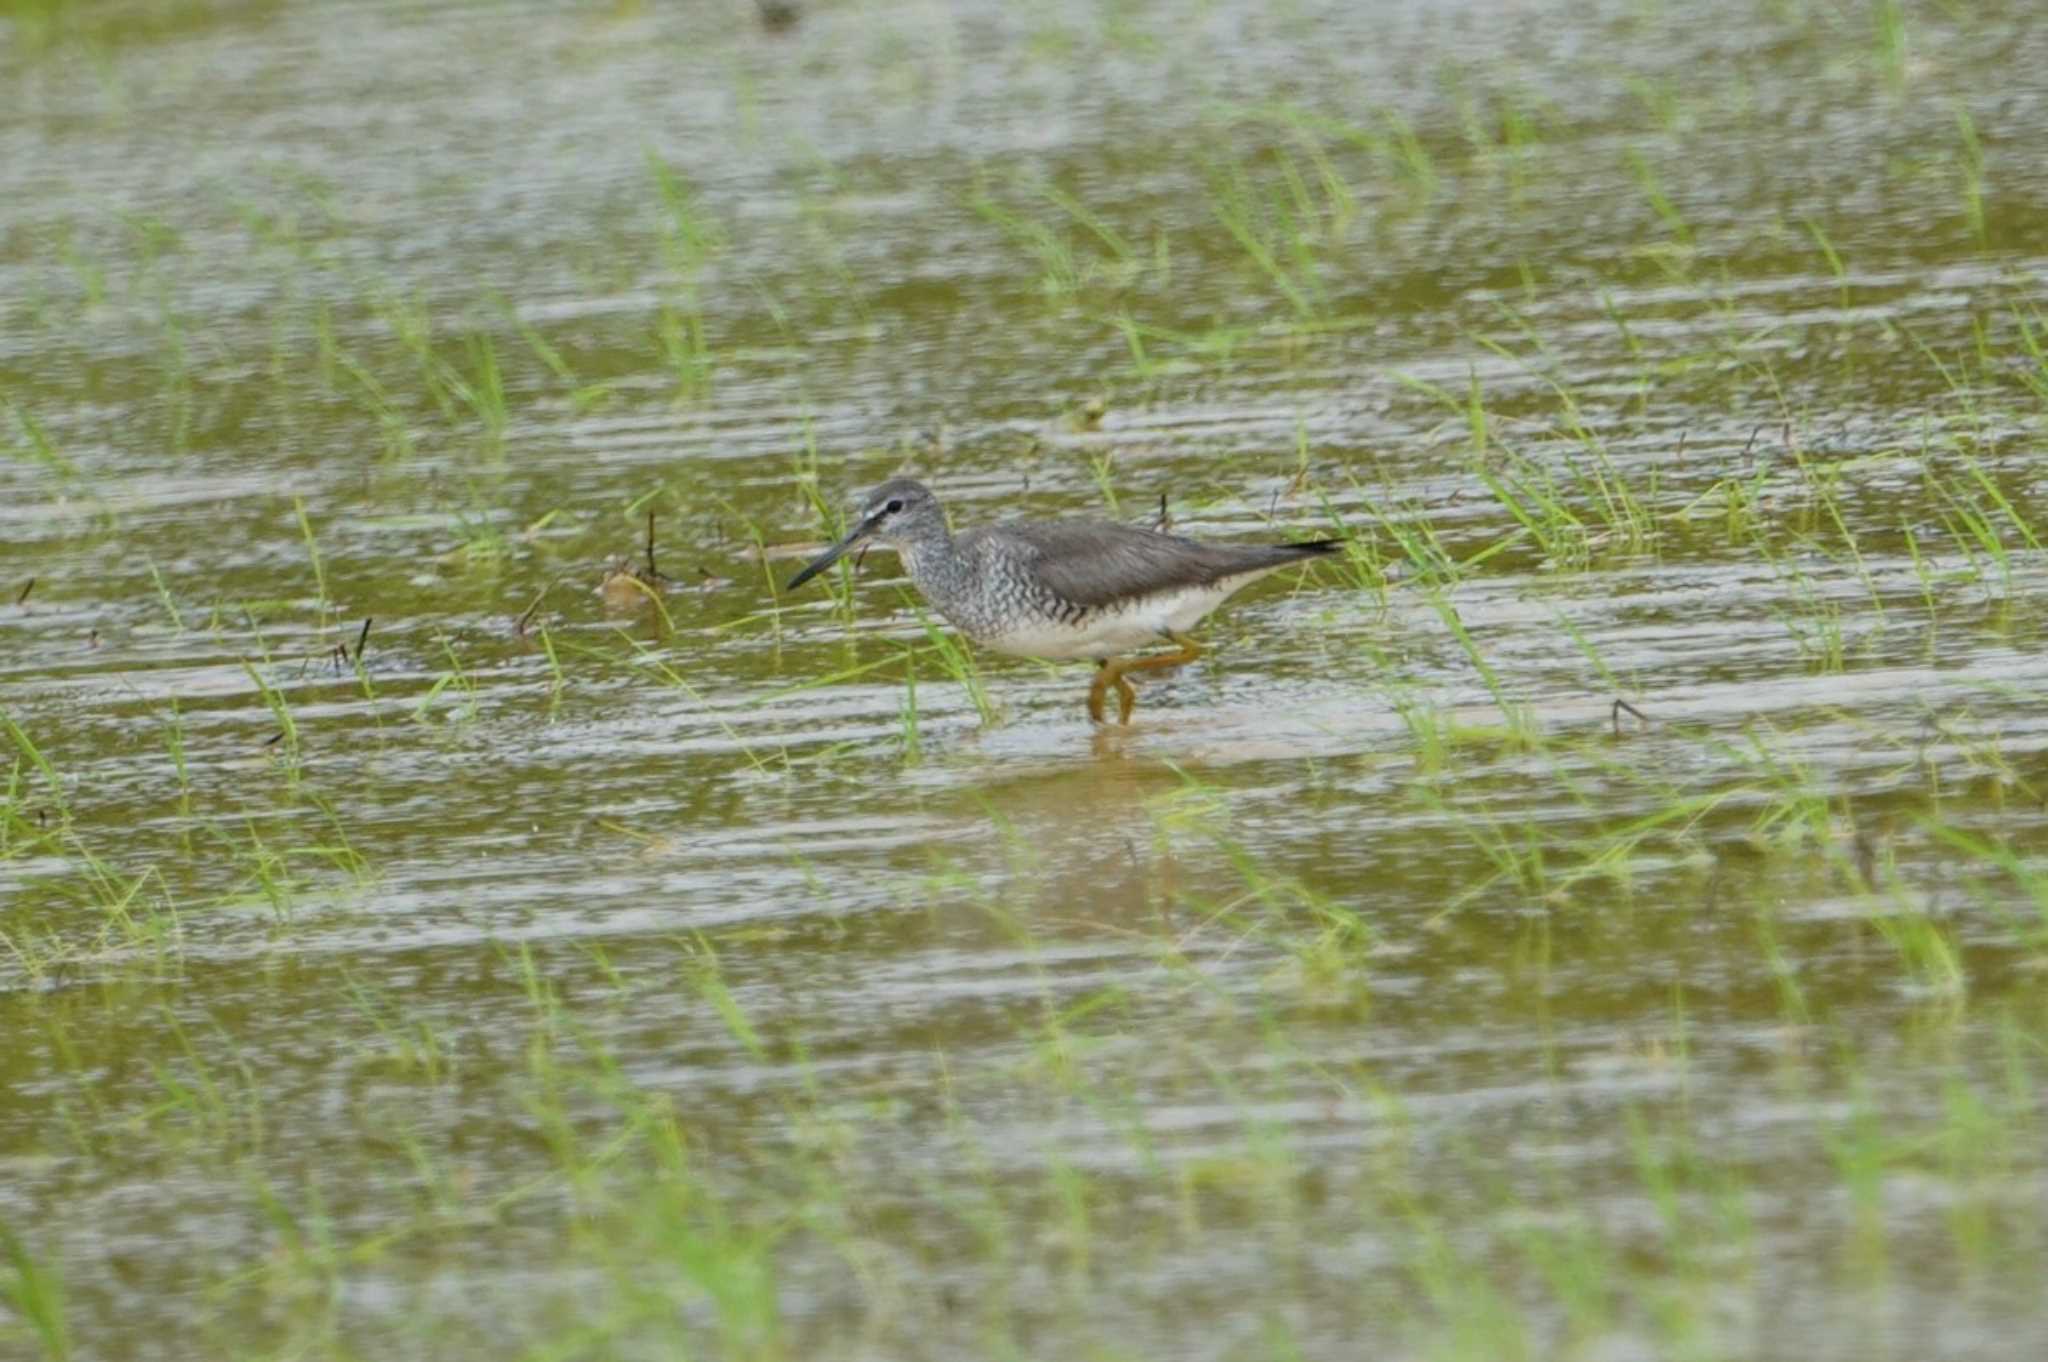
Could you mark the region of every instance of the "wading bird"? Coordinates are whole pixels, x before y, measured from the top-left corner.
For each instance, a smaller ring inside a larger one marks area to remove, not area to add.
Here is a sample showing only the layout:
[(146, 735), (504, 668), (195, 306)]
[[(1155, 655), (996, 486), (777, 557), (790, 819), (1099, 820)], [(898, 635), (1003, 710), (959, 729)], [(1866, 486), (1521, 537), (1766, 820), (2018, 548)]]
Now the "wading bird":
[[(1104, 723), (1108, 689), (1118, 691), (1120, 723), (1128, 724), (1137, 697), (1129, 673), (1173, 669), (1196, 659), (1203, 651), (1186, 632), (1247, 584), (1288, 565), (1339, 551), (1341, 540), (1323, 540), (1277, 545), (1224, 545), (1098, 519), (1010, 522), (952, 533), (934, 493), (914, 480), (898, 477), (872, 491), (847, 535), (808, 564), (788, 584), (793, 591), (859, 545), (874, 543), (894, 548), (913, 584), (935, 609), (974, 643), (1001, 653), (1053, 660), (1093, 659), (1099, 666), (1087, 700), (1091, 719)], [(1175, 652), (1132, 657), (1127, 655), (1162, 640), (1178, 646)]]

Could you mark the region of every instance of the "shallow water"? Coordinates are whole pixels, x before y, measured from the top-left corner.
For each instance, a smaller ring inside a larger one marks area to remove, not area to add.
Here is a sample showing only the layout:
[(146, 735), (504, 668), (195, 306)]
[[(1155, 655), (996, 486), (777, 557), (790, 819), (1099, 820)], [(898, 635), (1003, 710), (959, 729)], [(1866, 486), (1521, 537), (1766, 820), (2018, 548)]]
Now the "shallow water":
[[(1217, 4), (821, 5), (772, 33), (745, 7), (84, 6), (0, 20), (0, 701), (9, 724), (0, 883), (0, 1223), (60, 1286), (62, 1327), (36, 1324), (37, 1274), (0, 1266), (0, 1341), (83, 1357), (1345, 1357), (2016, 1357), (2044, 1330), (2048, 926), (2042, 430), (2048, 33), (2032, 6)], [(1146, 686), (1128, 732), (1090, 732), (1083, 671), (981, 657), (957, 675), (886, 553), (794, 595), (777, 588), (853, 494), (904, 469), (932, 481), (962, 525), (1013, 514), (1112, 513), (1228, 540), (1344, 533), (1349, 559), (1266, 581), (1212, 620), (1203, 662)], [(661, 605), (599, 595), (608, 566), (640, 563), (651, 510)]]

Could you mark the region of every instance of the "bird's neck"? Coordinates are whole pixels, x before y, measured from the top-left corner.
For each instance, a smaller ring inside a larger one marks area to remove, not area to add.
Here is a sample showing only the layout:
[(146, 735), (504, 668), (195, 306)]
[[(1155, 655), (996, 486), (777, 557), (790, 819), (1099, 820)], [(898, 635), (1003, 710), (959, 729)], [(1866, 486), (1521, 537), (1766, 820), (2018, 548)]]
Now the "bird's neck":
[(914, 585), (929, 595), (934, 587), (942, 588), (946, 584), (966, 574), (964, 557), (950, 532), (942, 529), (936, 533), (903, 543), (898, 547), (899, 559)]

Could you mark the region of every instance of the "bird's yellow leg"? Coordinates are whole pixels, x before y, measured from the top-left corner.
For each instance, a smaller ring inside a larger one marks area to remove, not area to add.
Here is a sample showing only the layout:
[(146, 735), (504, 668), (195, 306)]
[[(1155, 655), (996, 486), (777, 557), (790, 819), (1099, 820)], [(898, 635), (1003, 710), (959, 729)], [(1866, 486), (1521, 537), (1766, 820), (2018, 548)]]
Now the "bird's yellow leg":
[(1098, 673), (1090, 688), (1089, 709), (1092, 721), (1099, 724), (1106, 723), (1105, 701), (1108, 688), (1114, 685), (1118, 694), (1120, 723), (1127, 725), (1136, 701), (1136, 690), (1121, 674), (1128, 664), (1120, 660), (1104, 659), (1098, 663)]
[(1100, 724), (1105, 722), (1105, 702), (1106, 692), (1113, 679), (1124, 685), (1118, 677), (1113, 677), (1109, 669), (1110, 662), (1106, 659), (1098, 663), (1098, 671), (1089, 691), (1088, 705), (1091, 721)]
[(1184, 634), (1170, 631), (1166, 636), (1179, 647), (1178, 652), (1105, 662), (1091, 693), (1091, 713), (1098, 722), (1102, 721), (1100, 700), (1102, 692), (1108, 684), (1114, 684), (1119, 691), (1120, 723), (1128, 725), (1136, 700), (1136, 692), (1125, 676), (1132, 671), (1168, 670), (1185, 665), (1201, 657), (1204, 651), (1196, 641)]
[(1136, 689), (1119, 671), (1112, 680), (1118, 692), (1119, 702), (1119, 725), (1128, 725), (1137, 699)]

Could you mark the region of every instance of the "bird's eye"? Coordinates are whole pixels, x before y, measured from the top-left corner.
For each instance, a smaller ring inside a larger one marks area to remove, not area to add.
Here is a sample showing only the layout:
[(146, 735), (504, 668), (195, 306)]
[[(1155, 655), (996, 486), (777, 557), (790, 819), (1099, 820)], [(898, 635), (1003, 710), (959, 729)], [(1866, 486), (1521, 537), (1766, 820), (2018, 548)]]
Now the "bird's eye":
[(901, 499), (890, 499), (885, 508), (885, 512), (892, 513), (900, 512), (903, 508), (904, 504)]

